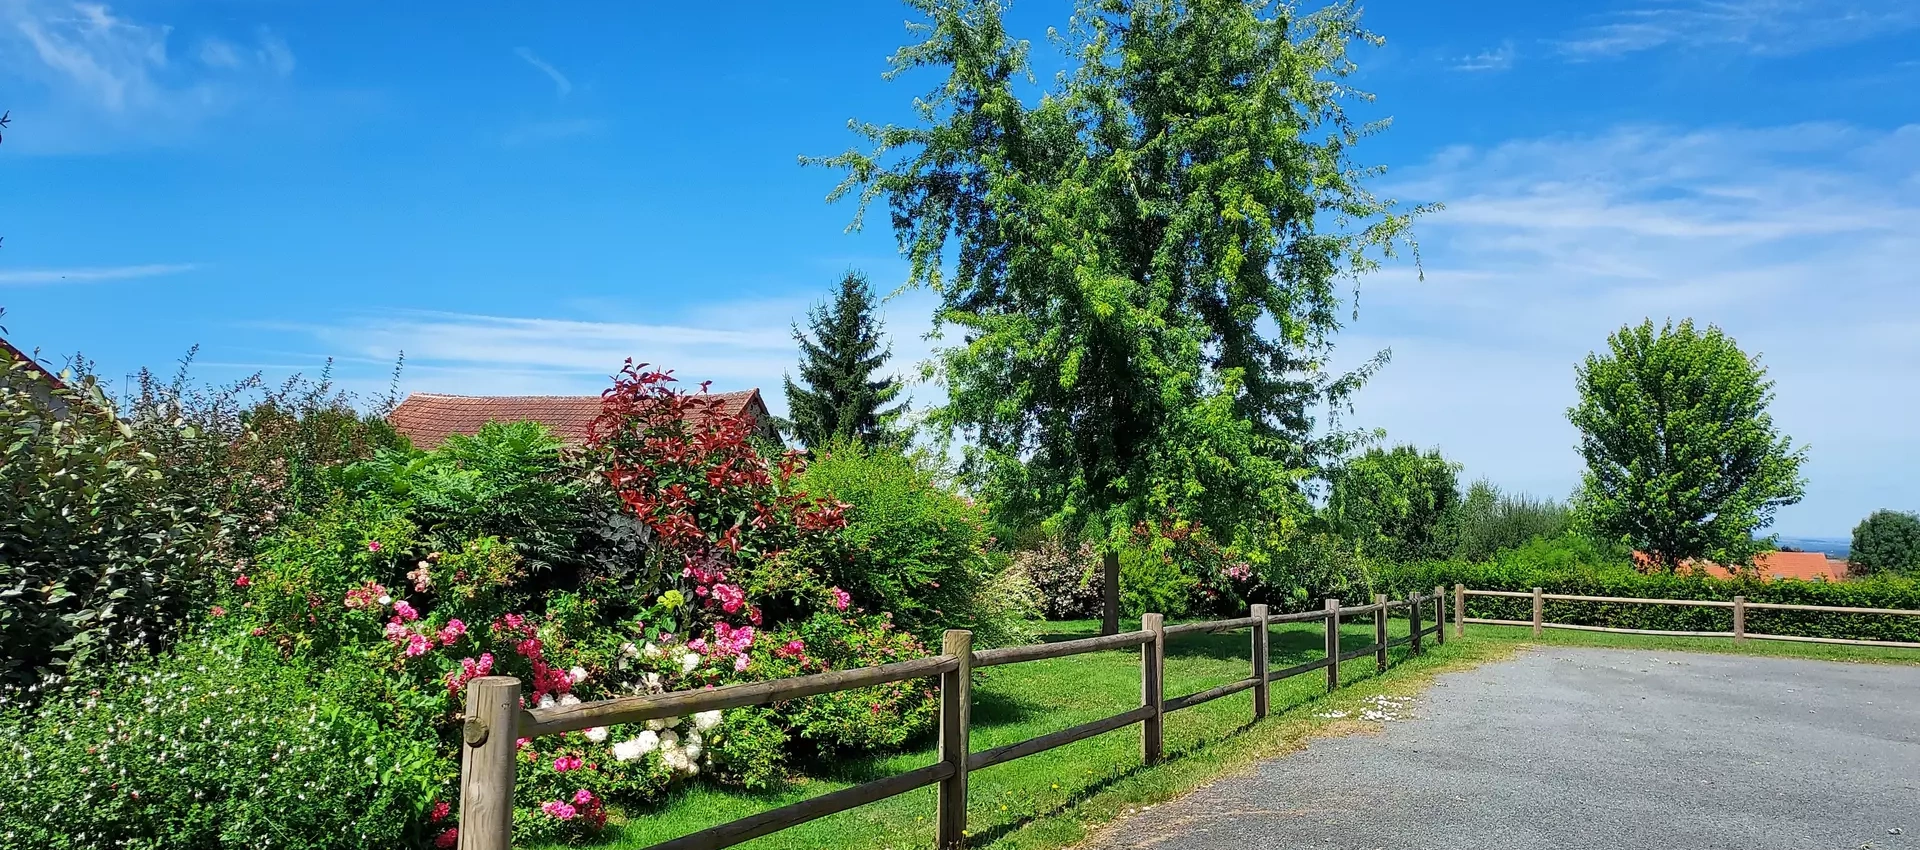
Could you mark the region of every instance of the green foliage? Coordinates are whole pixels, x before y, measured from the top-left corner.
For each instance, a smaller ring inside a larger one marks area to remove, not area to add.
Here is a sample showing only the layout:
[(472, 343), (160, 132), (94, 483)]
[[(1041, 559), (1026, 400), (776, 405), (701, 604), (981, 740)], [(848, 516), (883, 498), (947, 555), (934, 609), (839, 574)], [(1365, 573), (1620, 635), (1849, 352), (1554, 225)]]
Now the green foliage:
[(190, 614), (203, 609), (221, 582), (208, 551), (214, 536), (210, 511), (171, 492), (162, 461), (144, 450), (91, 379), (71, 389), (52, 387), (23, 361), (0, 361), (0, 428), (8, 437), (0, 467), (0, 685), (25, 685), (123, 649), (164, 646)]
[(1058, 535), (1046, 535), (1033, 542), (1031, 547), (1023, 549), (1014, 556), (1013, 565), (1037, 591), (1041, 611), (1048, 620), (1067, 620), (1099, 616), (1102, 603), (1102, 586), (1097, 569), (1099, 558), (1091, 545), (1082, 542), (1069, 547)]
[(1376, 562), (1358, 549), (1350, 539), (1326, 531), (1297, 534), (1276, 560), (1265, 568), (1267, 573), (1262, 579), (1267, 589), (1260, 600), (1278, 607), (1274, 610), (1300, 610), (1326, 599), (1361, 600), (1370, 597)]
[(1581, 452), (1588, 466), (1575, 515), (1594, 534), (1626, 542), (1669, 570), (1689, 559), (1705, 559), (1724, 564), (1747, 564), (1772, 541), (1754, 539), (1753, 532), (1770, 525), (1777, 508), (1798, 502), (1805, 485), (1798, 472), (1806, 454), (1777, 431), (1767, 411), (1773, 389), (1757, 359), (1748, 356), (1716, 326), (1699, 333), (1690, 320), (1655, 328), (1651, 320), (1609, 336), (1609, 354), (1590, 354), (1576, 372), (1580, 402), (1568, 414), (1581, 433)]
[(1336, 528), (1360, 543), (1364, 551), (1377, 557), (1404, 560), (1444, 557), (1451, 552), (1452, 542), (1446, 538), (1446, 522), (1458, 505), (1457, 465), (1446, 461), (1435, 449), (1424, 454), (1409, 444), (1387, 450), (1372, 448), (1339, 466), (1333, 474), (1328, 513)]
[(82, 673), (31, 708), (0, 706), (0, 833), (7, 847), (220, 850), (261, 847), (324, 850), (424, 846), (436, 793), (457, 774), (457, 764), (436, 754), (434, 742), (413, 730), (389, 727), (333, 687), (352, 687), (270, 654), (254, 654), (210, 641), (184, 642), (175, 655)]
[(581, 562), (590, 537), (595, 496), (605, 496), (588, 475), (567, 459), (563, 443), (539, 422), (487, 423), (474, 436), (452, 435), (431, 452), (385, 451), (347, 470), (342, 477), (356, 492), (373, 494), (402, 503), (432, 546), (444, 549), (478, 537), (495, 537), (511, 543), (534, 572)]
[(1854, 528), (1848, 559), (1848, 573), (1860, 575), (1882, 573), (1909, 574), (1920, 573), (1920, 514), (1879, 509)]
[(1449, 517), (1444, 535), (1453, 545), (1453, 557), (1472, 562), (1488, 561), (1501, 551), (1523, 545), (1538, 537), (1556, 538), (1568, 529), (1570, 522), (1569, 512), (1565, 506), (1551, 499), (1539, 499), (1523, 493), (1505, 493), (1489, 481), (1482, 479), (1473, 483)]
[(1170, 618), (1186, 617), (1193, 609), (1193, 598), (1199, 587), (1199, 581), (1171, 559), (1150, 551), (1130, 549), (1120, 553), (1121, 607), (1125, 616), (1137, 618), (1145, 613), (1160, 613)]
[(791, 416), (782, 429), (810, 449), (853, 440), (869, 447), (895, 440), (894, 425), (905, 405), (882, 409), (898, 397), (902, 388), (897, 379), (874, 377), (890, 357), (890, 346), (883, 345), (880, 322), (873, 316), (873, 294), (866, 276), (851, 270), (842, 279), (831, 306), (816, 307), (809, 316), (813, 340), (795, 326), (793, 335), (801, 348), (800, 376), (805, 389), (788, 378), (783, 382)]
[[(1336, 283), (1375, 266), (1372, 255), (1403, 238), (1412, 217), (1368, 193), (1350, 151), (1369, 130), (1351, 124), (1342, 111), (1351, 42), (1376, 42), (1345, 3), (1307, 16), (1264, 2), (1177, 3), (1154, 0), (1083, 3), (1065, 40), (1070, 66), (1038, 101), (1022, 98), (1029, 46), (1004, 32), (1000, 4), (989, 0), (914, 0), (925, 39), (894, 54), (894, 74), (932, 67), (943, 77), (919, 102), (920, 126), (859, 126), (874, 149), (816, 161), (847, 172), (833, 199), (857, 192), (863, 205), (884, 197), (911, 269), (909, 280), (939, 292), (938, 324), (960, 328), (961, 340), (936, 356), (950, 399), (930, 414), (932, 424), (966, 443), (961, 471), (1016, 526), (1039, 520), (1122, 549), (1137, 524), (1175, 516), (1203, 525), (1221, 542), (1259, 556), (1308, 511), (1297, 486), (1325, 445), (1314, 438), (1313, 404), (1350, 393), (1366, 373), (1335, 377), (1326, 370), (1341, 301)], [(1339, 210), (1342, 226), (1322, 228), (1324, 210)]]
[[(1471, 589), (1525, 591), (1537, 586), (1556, 594), (1730, 601), (1736, 594), (1758, 602), (1920, 610), (1920, 580), (1890, 577), (1838, 582), (1786, 580), (1764, 581), (1750, 577), (1723, 579), (1695, 573), (1639, 573), (1625, 548), (1593, 542), (1575, 533), (1552, 539), (1543, 538), (1500, 553), (1489, 562), (1434, 561), (1381, 567), (1376, 573), (1381, 591), (1396, 594), (1462, 583)], [(1548, 602), (1544, 614), (1548, 621), (1567, 624), (1683, 631), (1731, 631), (1731, 610), (1636, 604)], [(1746, 628), (1754, 633), (1920, 642), (1920, 623), (1916, 618), (1749, 609)], [(1520, 598), (1470, 597), (1468, 616), (1530, 621), (1531, 601)]]
[(944, 628), (969, 628), (982, 647), (1018, 643), (1032, 634), (1026, 623), (1032, 590), (995, 582), (1006, 569), (1005, 562), (987, 551), (989, 541), (983, 508), (943, 487), (927, 464), (888, 447), (869, 449), (854, 443), (824, 446), (794, 484), (801, 493), (848, 504), (845, 523), (818, 552), (803, 550), (797, 557), (815, 563), (823, 581), (844, 588), (861, 608), (891, 614), (897, 626), (932, 642)]

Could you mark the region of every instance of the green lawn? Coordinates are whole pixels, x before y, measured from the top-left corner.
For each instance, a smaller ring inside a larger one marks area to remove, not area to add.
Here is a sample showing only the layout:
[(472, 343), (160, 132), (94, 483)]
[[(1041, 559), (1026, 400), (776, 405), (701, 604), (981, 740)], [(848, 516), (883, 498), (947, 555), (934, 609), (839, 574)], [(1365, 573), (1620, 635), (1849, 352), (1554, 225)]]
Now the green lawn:
[[(1353, 713), (1370, 695), (1416, 693), (1434, 674), (1504, 657), (1534, 642), (1527, 628), (1473, 625), (1468, 636), (1410, 658), (1404, 646), (1393, 649), (1394, 665), (1387, 676), (1377, 676), (1371, 657), (1346, 662), (1339, 693), (1324, 694), (1325, 673), (1317, 670), (1273, 685), (1271, 718), (1251, 725), (1251, 693), (1245, 692), (1167, 716), (1167, 759), (1159, 768), (1144, 769), (1136, 726), (971, 774), (969, 817), (972, 847), (1052, 849), (1077, 843), (1099, 826), (1130, 810), (1172, 798), (1260, 759), (1289, 752), (1314, 735), (1366, 730), (1368, 724), (1317, 717), (1332, 707)], [(976, 752), (1115, 714), (1139, 704), (1139, 652), (1113, 651), (983, 670), (976, 684), (972, 744)], [(765, 810), (927, 764), (934, 758), (932, 744), (908, 753), (818, 766), (780, 791), (756, 794), (701, 786), (682, 791), (653, 809), (624, 813), (601, 848), (639, 848)], [(933, 789), (928, 788), (783, 831), (740, 846), (762, 850), (829, 847), (839, 850), (932, 847)], [(1540, 643), (1759, 654), (1833, 660), (1920, 663), (1920, 650), (1620, 635), (1549, 630)], [(1249, 676), (1248, 635), (1243, 631), (1221, 635), (1188, 635), (1169, 639), (1166, 692), (1169, 698)], [(1320, 623), (1274, 626), (1271, 663), (1275, 669), (1321, 657), (1324, 638)], [(1049, 641), (1094, 635), (1095, 622), (1049, 623)], [(1341, 642), (1350, 648), (1372, 642), (1371, 622), (1345, 625)], [(1406, 621), (1394, 620), (1392, 634), (1406, 634)]]

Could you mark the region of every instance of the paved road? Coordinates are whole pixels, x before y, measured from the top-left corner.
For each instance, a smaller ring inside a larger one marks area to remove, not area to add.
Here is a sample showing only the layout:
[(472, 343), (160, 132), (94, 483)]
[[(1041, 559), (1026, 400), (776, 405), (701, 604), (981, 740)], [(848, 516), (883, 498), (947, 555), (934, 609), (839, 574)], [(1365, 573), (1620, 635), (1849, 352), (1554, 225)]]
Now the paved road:
[(1920, 850), (1920, 668), (1680, 653), (1558, 648), (1536, 650), (1509, 661), (1443, 677), (1407, 711), (1411, 718), (1384, 724), (1383, 733), (1315, 741), (1305, 752), (1261, 763), (1252, 774), (1220, 780), (1181, 801), (1161, 805), (1124, 821), (1092, 843), (1093, 848), (1183, 850), (1286, 848), (1501, 850), (1505, 848), (1607, 848), (1613, 850), (1752, 850), (1756, 848)]

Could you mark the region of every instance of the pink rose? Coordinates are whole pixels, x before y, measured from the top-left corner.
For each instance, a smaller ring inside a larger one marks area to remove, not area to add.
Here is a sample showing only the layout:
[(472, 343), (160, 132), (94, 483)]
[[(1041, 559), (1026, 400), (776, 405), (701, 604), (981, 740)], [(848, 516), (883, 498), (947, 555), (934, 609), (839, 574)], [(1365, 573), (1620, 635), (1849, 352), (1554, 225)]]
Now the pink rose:
[(252, 582), (249, 576), (243, 574), (239, 576), (234, 580), (234, 584), (236, 587), (245, 588), (250, 587)]
[(434, 840), (434, 846), (443, 850), (448, 850), (457, 846), (458, 840), (458, 829), (457, 828), (449, 828), (440, 833)]
[(573, 797), (573, 803), (578, 806), (585, 806), (589, 805), (593, 802), (594, 797), (588, 789), (578, 789)]
[(735, 672), (743, 672), (748, 668), (749, 662), (748, 656), (744, 655), (740, 655), (735, 657), (734, 668)]
[(419, 619), (419, 615), (416, 609), (407, 602), (403, 600), (394, 603), (393, 607), (395, 614), (405, 621), (410, 622)]
[(382, 548), (381, 544), (377, 541), (369, 541), (367, 545), (368, 551), (372, 553), (378, 553)]
[(835, 608), (840, 611), (846, 611), (850, 605), (851, 597), (847, 592), (837, 587), (830, 588), (830, 590)]
[(409, 635), (405, 653), (406, 657), (416, 657), (426, 653), (431, 647), (430, 641), (423, 635), (415, 633)]
[(439, 637), (442, 645), (451, 645), (467, 632), (465, 624), (460, 619), (451, 619), (439, 632)]
[(558, 820), (568, 820), (576, 816), (576, 810), (572, 805), (555, 800), (542, 803), (542, 811)]

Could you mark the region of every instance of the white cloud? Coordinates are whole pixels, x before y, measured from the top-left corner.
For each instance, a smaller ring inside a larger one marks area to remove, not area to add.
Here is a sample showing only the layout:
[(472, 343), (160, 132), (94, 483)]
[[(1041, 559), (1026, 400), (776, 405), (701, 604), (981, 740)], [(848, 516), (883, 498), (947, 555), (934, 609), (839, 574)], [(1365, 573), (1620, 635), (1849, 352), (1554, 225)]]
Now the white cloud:
[(1789, 55), (1873, 39), (1920, 26), (1920, 7), (1908, 0), (1669, 0), (1609, 15), (1558, 44), (1562, 54), (1577, 60), (1607, 58), (1669, 46), (1727, 48), (1758, 55)]
[(0, 0), (0, 79), (8, 83), (19, 109), (35, 114), (35, 132), (19, 135), (22, 152), (96, 150), (126, 143), (188, 136), (210, 117), (229, 113), (293, 70), (296, 58), (284, 40), (263, 27), (245, 44), (208, 32), (187, 39), (196, 46), (183, 62), (170, 51), (174, 27), (119, 14), (106, 4), (55, 0)]
[(1505, 41), (1497, 48), (1482, 51), (1478, 53), (1459, 57), (1451, 64), (1455, 70), (1468, 71), (1502, 71), (1511, 68), (1516, 55), (1516, 50), (1512, 41)]
[(1564, 495), (1578, 482), (1576, 438), (1563, 413), (1573, 402), (1573, 365), (1623, 324), (1674, 317), (1719, 324), (1767, 365), (1776, 384), (1775, 420), (1799, 442), (1811, 444), (1807, 500), (1782, 513), (1781, 531), (1840, 535), (1877, 506), (1920, 507), (1920, 482), (1892, 458), (1920, 457), (1920, 304), (1920, 172), (1920, 124), (1885, 133), (1832, 124), (1775, 128), (1686, 131), (1626, 127), (1600, 136), (1551, 138), (1445, 151), (1390, 187), (1395, 196), (1445, 201), (1448, 209), (1421, 224), (1427, 281), (1419, 284), (1406, 269), (1369, 281), (1362, 317), (1342, 343), (1350, 357), (1391, 345), (1395, 360), (1359, 397), (1359, 422), (1386, 426), (1394, 440), (1441, 446), (1473, 475), (1549, 495)]
[(195, 264), (146, 264), (114, 267), (86, 267), (55, 269), (0, 269), (0, 285), (33, 285), (100, 282), (141, 278), (182, 273), (196, 268)]
[[(406, 352), (403, 384), (408, 391), (484, 394), (588, 394), (602, 391), (627, 358), (669, 369), (689, 385), (711, 380), (716, 391), (759, 387), (776, 413), (785, 411), (782, 376), (794, 372), (799, 354), (790, 327), (820, 295), (808, 293), (791, 297), (703, 304), (666, 323), (406, 311), (354, 318), (338, 324), (289, 328), (313, 336), (329, 355), (354, 364), (347, 379), (371, 381), (390, 367), (397, 352)], [(912, 293), (885, 303), (878, 312), (894, 342), (893, 374), (911, 379), (931, 348), (921, 337), (931, 322), (932, 299), (924, 293)], [(916, 388), (916, 400), (929, 394)]]
[(514, 50), (517, 56), (550, 78), (555, 85), (558, 96), (564, 97), (570, 93), (573, 87), (569, 79), (552, 65), (543, 60), (530, 49), (525, 47), (519, 47)]

